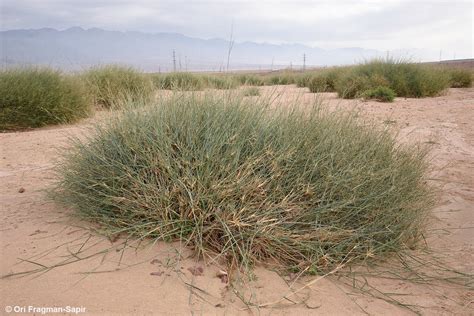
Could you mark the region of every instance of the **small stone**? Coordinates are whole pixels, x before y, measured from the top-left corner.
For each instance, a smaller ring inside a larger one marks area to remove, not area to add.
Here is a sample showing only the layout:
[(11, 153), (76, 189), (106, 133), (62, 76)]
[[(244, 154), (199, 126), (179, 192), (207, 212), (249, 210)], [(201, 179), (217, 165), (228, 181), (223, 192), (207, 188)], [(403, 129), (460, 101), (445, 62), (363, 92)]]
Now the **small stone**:
[(228, 282), (228, 274), (227, 272), (223, 270), (219, 270), (219, 272), (215, 275), (222, 280), (221, 281), (221, 282), (227, 284)]
[(161, 271), (156, 271), (158, 272), (151, 272), (150, 275), (155, 276), (160, 276), (165, 272)]
[(201, 266), (194, 266), (196, 267), (192, 267), (188, 268), (188, 271), (190, 271), (192, 275), (196, 276), (200, 276), (203, 275), (204, 270), (203, 269)]
[(24, 193), (25, 191), (26, 190), (22, 187), (17, 191), (20, 193)]

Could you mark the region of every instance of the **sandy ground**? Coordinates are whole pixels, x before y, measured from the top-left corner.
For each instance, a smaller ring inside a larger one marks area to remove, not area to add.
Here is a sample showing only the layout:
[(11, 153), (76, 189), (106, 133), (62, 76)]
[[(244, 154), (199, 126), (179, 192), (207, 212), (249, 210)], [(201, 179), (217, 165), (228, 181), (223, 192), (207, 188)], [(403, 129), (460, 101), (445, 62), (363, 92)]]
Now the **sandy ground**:
[[(91, 235), (88, 229), (91, 225), (73, 219), (69, 212), (48, 200), (46, 191), (55, 182), (53, 168), (58, 155), (57, 149), (66, 145), (69, 136), (87, 132), (95, 118), (76, 125), (51, 127), (24, 132), (0, 134), (1, 185), (0, 190), (1, 220), (0, 229), (1, 253), (1, 275), (37, 271), (0, 279), (0, 310), (7, 315), (8, 306), (28, 312), (30, 307), (83, 307), (87, 314), (224, 314), (303, 315), (307, 314), (332, 315), (355, 315), (372, 314), (409, 315), (413, 312), (402, 306), (387, 302), (387, 297), (394, 297), (402, 304), (412, 304), (414, 309), (426, 315), (474, 314), (473, 292), (465, 288), (438, 281), (421, 284), (404, 280), (369, 277), (368, 282), (381, 293), (393, 293), (376, 298), (345, 285), (334, 276), (321, 279), (306, 277), (293, 282), (264, 267), (256, 267), (256, 279), (245, 292), (245, 298), (260, 303), (276, 303), (265, 307), (249, 309), (227, 284), (216, 275), (221, 267), (214, 263), (196, 262), (188, 251), (177, 243), (169, 244), (160, 242), (150, 245), (138, 245), (133, 241), (118, 240), (114, 241)], [(431, 182), (439, 198), (427, 234), (427, 243), (436, 258), (440, 258), (451, 267), (472, 274), (474, 258), (473, 246), (474, 229), (474, 89), (452, 89), (444, 96), (426, 99), (398, 99), (392, 104), (356, 101), (341, 101), (332, 94), (322, 94), (329, 106), (337, 105), (349, 108), (356, 106), (363, 110), (362, 114), (396, 131), (401, 142), (420, 142), (431, 147)], [(302, 94), (302, 90), (294, 87), (277, 87), (285, 97)], [(311, 284), (286, 301), (280, 299), (292, 289), (297, 289), (307, 283)], [(306, 92), (301, 98), (308, 100), (314, 96)]]

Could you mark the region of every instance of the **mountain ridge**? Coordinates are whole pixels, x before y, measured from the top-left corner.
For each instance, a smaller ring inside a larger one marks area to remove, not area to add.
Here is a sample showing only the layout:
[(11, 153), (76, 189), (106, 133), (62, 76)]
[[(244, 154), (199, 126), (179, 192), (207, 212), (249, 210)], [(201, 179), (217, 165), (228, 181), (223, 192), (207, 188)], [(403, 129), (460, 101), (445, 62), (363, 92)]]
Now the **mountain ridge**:
[[(51, 28), (7, 30), (0, 32), (0, 40), (1, 44), (0, 57), (2, 64), (7, 66), (21, 64), (44, 64), (66, 69), (78, 69), (104, 63), (112, 63), (127, 64), (148, 71), (170, 71), (174, 70), (173, 55), (174, 50), (176, 61), (176, 70), (222, 70), (226, 67), (229, 40), (218, 38), (206, 39), (188, 36), (180, 33), (162, 32), (148, 33), (137, 31), (113, 31), (96, 28), (84, 29), (78, 25), (62, 30)], [(231, 52), (230, 69), (261, 69), (295, 67), (302, 67), (303, 55), (306, 55), (306, 65), (325, 66), (347, 64), (381, 55), (380, 51), (355, 47), (329, 50), (297, 43), (272, 44), (247, 41), (240, 42), (236, 41)]]

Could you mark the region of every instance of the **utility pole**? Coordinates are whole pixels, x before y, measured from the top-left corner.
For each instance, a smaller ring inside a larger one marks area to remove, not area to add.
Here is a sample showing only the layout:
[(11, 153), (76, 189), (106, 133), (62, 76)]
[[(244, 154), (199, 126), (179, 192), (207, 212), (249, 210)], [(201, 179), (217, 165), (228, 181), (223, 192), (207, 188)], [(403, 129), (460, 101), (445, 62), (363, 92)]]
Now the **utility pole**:
[(176, 57), (175, 50), (173, 50), (173, 71), (176, 72)]
[(306, 55), (304, 52), (303, 57), (303, 72), (306, 68)]

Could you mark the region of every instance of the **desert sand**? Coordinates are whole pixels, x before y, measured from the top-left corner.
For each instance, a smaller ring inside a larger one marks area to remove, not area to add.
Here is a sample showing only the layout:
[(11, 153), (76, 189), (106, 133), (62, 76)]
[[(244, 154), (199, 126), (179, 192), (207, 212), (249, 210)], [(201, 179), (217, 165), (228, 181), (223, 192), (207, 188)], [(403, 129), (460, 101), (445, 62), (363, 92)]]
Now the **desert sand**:
[[(96, 315), (129, 314), (222, 314), (303, 315), (307, 314), (330, 315), (411, 315), (414, 311), (358, 291), (337, 280), (337, 275), (324, 278), (307, 276), (293, 281), (290, 276), (281, 275), (263, 266), (255, 268), (256, 279), (245, 292), (245, 298), (261, 304), (274, 303), (260, 308), (247, 306), (226, 282), (225, 278), (216, 276), (223, 267), (213, 262), (196, 261), (189, 250), (178, 243), (137, 244), (134, 240), (110, 240), (91, 233), (92, 224), (79, 221), (71, 215), (71, 211), (55, 204), (48, 199), (47, 191), (55, 182), (54, 167), (59, 155), (58, 149), (67, 145), (69, 137), (86, 133), (91, 130), (91, 123), (108, 114), (101, 112), (96, 117), (74, 125), (43, 128), (29, 131), (0, 134), (0, 185), (1, 224), (0, 228), (1, 254), (1, 275), (20, 273), (0, 280), (0, 307), (2, 314), (7, 306), (29, 307), (84, 307), (87, 314)], [(455, 269), (471, 274), (471, 289), (474, 257), (474, 88), (464, 89), (450, 89), (445, 96), (423, 99), (410, 99), (398, 98), (392, 103), (339, 100), (334, 94), (326, 93), (321, 95), (328, 106), (357, 107), (364, 115), (393, 130), (400, 142), (417, 142), (430, 147), (430, 182), (438, 197), (426, 235), (426, 242), (433, 255)], [(398, 279), (379, 278), (371, 276), (368, 280), (371, 286), (405, 304), (414, 304), (414, 309), (426, 315), (472, 315), (474, 308), (474, 292), (465, 287), (435, 280), (424, 284)], [(287, 96), (301, 94), (304, 90), (289, 86), (280, 86), (278, 91)], [(311, 284), (287, 300), (280, 299), (292, 289), (298, 289), (306, 284)], [(302, 95), (302, 102), (315, 96), (307, 92)], [(37, 272), (21, 274), (33, 270)]]

